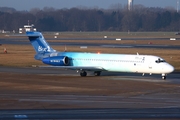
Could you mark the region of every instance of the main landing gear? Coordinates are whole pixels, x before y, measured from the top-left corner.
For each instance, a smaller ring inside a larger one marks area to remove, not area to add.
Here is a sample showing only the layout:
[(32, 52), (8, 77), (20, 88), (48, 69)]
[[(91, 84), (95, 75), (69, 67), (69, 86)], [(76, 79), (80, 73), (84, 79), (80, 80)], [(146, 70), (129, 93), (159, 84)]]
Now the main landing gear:
[(80, 74), (81, 77), (83, 77), (87, 76), (87, 72), (83, 71), (81, 71)]
[[(81, 71), (80, 74), (81, 77), (83, 77), (87, 76), (87, 72), (85, 71)], [(94, 74), (96, 76), (100, 76), (101, 72), (102, 71), (95, 71)]]
[(100, 76), (101, 72), (102, 71), (95, 71), (94, 74), (96, 76)]

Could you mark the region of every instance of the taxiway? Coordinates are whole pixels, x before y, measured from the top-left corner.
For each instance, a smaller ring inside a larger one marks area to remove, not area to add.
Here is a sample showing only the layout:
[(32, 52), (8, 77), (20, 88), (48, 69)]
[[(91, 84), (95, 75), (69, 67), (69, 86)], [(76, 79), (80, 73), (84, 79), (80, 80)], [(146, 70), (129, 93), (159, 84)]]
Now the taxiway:
[(120, 119), (155, 118), (168, 119), (176, 118), (180, 118), (180, 84), (179, 80), (180, 78), (179, 73), (175, 73), (169, 74), (167, 80), (161, 80), (161, 75), (143, 76), (139, 74), (121, 73), (113, 73), (103, 72), (102, 76), (98, 77), (91, 76), (91, 72), (87, 78), (80, 77), (76, 71), (56, 69), (32, 68), (3, 67), (2, 67), (1, 65), (0, 70), (0, 100), (1, 104), (0, 105), (1, 111), (0, 113), (1, 119), (37, 119), (100, 119), (115, 119), (122, 118)]

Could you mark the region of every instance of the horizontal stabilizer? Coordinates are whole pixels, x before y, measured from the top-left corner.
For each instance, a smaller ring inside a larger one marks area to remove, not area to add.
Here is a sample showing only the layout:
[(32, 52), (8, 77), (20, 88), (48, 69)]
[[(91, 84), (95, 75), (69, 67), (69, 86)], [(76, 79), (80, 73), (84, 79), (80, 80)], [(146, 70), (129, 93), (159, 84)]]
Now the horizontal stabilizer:
[(28, 34), (25, 36), (30, 37), (40, 37), (40, 35), (32, 34)]

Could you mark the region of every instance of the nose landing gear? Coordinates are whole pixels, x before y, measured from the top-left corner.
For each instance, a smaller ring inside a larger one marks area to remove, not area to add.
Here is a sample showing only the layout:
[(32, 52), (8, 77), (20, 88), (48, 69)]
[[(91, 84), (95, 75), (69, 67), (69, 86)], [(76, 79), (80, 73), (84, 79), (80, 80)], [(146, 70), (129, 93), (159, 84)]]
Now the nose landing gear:
[(166, 80), (166, 74), (162, 74), (162, 79), (165, 80)]

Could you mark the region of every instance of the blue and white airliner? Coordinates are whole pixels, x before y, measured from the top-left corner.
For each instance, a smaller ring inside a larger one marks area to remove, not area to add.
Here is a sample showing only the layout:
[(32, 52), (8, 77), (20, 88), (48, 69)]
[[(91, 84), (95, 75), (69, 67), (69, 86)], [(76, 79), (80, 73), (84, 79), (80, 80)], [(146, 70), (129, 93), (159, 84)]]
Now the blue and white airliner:
[(162, 58), (157, 56), (149, 55), (142, 55), (120, 54), (103, 54), (93, 53), (73, 52), (59, 52), (55, 50), (47, 43), (42, 34), (43, 33), (37, 32), (27, 32), (26, 34), (29, 38), (30, 41), (36, 52), (35, 59), (37, 60), (41, 60), (44, 64), (51, 65), (48, 67), (57, 67), (59, 68), (76, 70), (81, 73), (80, 74), (81, 77), (87, 76), (87, 71), (93, 71), (95, 76), (100, 76), (100, 75), (102, 71), (119, 72), (139, 73), (146, 74), (160, 74), (162, 75), (162, 79), (166, 79), (167, 74), (168, 74), (174, 71), (174, 67), (168, 63)]

